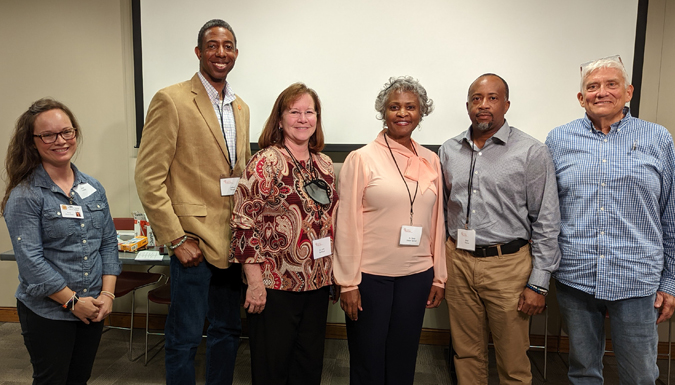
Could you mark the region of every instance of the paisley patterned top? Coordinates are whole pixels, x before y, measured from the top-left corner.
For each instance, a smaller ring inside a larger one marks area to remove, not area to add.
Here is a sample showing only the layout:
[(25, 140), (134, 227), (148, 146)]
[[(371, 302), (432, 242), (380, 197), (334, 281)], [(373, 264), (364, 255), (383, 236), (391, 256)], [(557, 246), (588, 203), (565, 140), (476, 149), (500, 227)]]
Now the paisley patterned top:
[(257, 152), (249, 161), (235, 193), (231, 224), (233, 233), (232, 238), (230, 260), (236, 263), (260, 263), (265, 288), (297, 292), (315, 290), (333, 283), (332, 254), (322, 258), (314, 259), (312, 241), (329, 236), (333, 246), (333, 215), (338, 199), (332, 162), (327, 155), (313, 154), (315, 173), (328, 184), (329, 205), (319, 205), (307, 195), (303, 187), (305, 180), (309, 181), (308, 166), (300, 162), (305, 169), (296, 167), (292, 160), (275, 145)]

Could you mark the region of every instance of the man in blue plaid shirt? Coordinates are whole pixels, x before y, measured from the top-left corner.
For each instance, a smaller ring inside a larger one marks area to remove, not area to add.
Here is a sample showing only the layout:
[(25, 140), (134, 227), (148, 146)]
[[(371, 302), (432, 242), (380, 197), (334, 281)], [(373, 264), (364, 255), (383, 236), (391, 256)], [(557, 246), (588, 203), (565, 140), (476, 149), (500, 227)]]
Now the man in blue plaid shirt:
[(558, 185), (561, 215), (561, 228), (559, 244), (562, 254), (559, 270), (555, 274), (558, 300), (563, 318), (568, 328), (570, 347), (568, 376), (571, 384), (603, 384), (602, 361), (605, 345), (604, 318), (609, 315), (613, 348), (616, 355), (621, 384), (654, 384), (659, 373), (656, 363), (658, 339), (657, 324), (669, 319), (673, 313), (675, 302), (675, 207), (674, 181), (675, 153), (672, 136), (664, 127), (632, 117), (625, 104), (631, 100), (634, 90), (619, 56), (597, 60), (582, 66), (579, 102), (586, 111), (585, 117), (556, 128), (550, 132), (546, 141), (554, 162)]

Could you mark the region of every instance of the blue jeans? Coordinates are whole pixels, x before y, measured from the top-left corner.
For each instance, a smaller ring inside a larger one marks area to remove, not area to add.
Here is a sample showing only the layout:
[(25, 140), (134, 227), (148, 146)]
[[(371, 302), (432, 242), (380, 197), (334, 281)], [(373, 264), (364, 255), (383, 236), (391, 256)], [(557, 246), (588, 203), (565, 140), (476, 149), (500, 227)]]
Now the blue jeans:
[(612, 344), (617, 361), (620, 383), (628, 385), (654, 384), (659, 375), (657, 364), (657, 352), (658, 338), (656, 321), (658, 316), (658, 311), (654, 306), (656, 294), (650, 296), (613, 301), (596, 299), (593, 295), (588, 294), (560, 283), (556, 281), (557, 295), (562, 317), (568, 328), (570, 346), (568, 378), (571, 384), (603, 384), (602, 363), (605, 347), (605, 332), (604, 328), (605, 314), (609, 314)]
[(241, 283), (241, 268), (237, 263), (226, 269), (219, 269), (204, 261), (195, 267), (185, 267), (172, 255), (170, 264), (171, 278), (171, 302), (165, 328), (165, 363), (167, 384), (186, 385), (195, 384), (195, 372), (194, 361), (197, 349), (201, 341), (205, 317), (209, 322), (207, 333), (206, 370), (206, 384), (232, 384), (236, 354), (238, 349), (241, 332), (240, 303)]

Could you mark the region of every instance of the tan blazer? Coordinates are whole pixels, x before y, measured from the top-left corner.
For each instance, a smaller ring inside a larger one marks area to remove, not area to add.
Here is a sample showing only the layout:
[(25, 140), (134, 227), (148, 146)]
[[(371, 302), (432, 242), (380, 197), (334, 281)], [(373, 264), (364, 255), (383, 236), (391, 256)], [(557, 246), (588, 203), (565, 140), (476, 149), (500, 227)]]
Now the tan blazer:
[[(135, 170), (135, 182), (139, 196), (159, 244), (166, 244), (186, 234), (200, 239), (200, 248), (208, 262), (219, 268), (228, 268), (231, 235), (230, 226), (230, 214), (232, 197), (221, 197), (219, 178), (232, 176), (228, 164), (229, 156), (217, 116), (204, 87), (196, 73), (191, 80), (173, 85), (158, 91), (152, 100), (148, 110)], [(236, 126), (236, 148), (237, 158), (232, 175), (240, 177), (251, 154), (249, 140), (249, 107), (237, 96), (232, 104)]]

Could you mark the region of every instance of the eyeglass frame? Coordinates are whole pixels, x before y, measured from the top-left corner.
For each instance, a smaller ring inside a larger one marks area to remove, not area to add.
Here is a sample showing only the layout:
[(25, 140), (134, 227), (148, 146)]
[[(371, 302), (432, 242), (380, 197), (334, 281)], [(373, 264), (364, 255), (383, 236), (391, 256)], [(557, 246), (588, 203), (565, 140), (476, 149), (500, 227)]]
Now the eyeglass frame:
[(623, 65), (623, 62), (620, 55), (616, 54), (618, 55), (614, 55), (597, 59), (586, 62), (581, 64), (580, 67), (580, 72), (584, 73), (583, 72), (584, 68), (597, 61), (602, 60), (609, 60), (617, 62)]
[[(36, 134), (33, 134), (33, 137), (39, 137), (44, 144), (52, 144), (56, 142), (59, 135), (65, 141), (76, 139), (77, 135), (77, 128), (73, 127), (72, 127), (64, 129), (60, 132), (56, 133)], [(73, 132), (74, 136), (72, 138), (68, 138), (64, 137), (63, 133), (70, 130)], [(52, 136), (50, 135), (54, 135), (54, 140), (50, 142), (47, 142), (44, 137), (47, 136)]]

